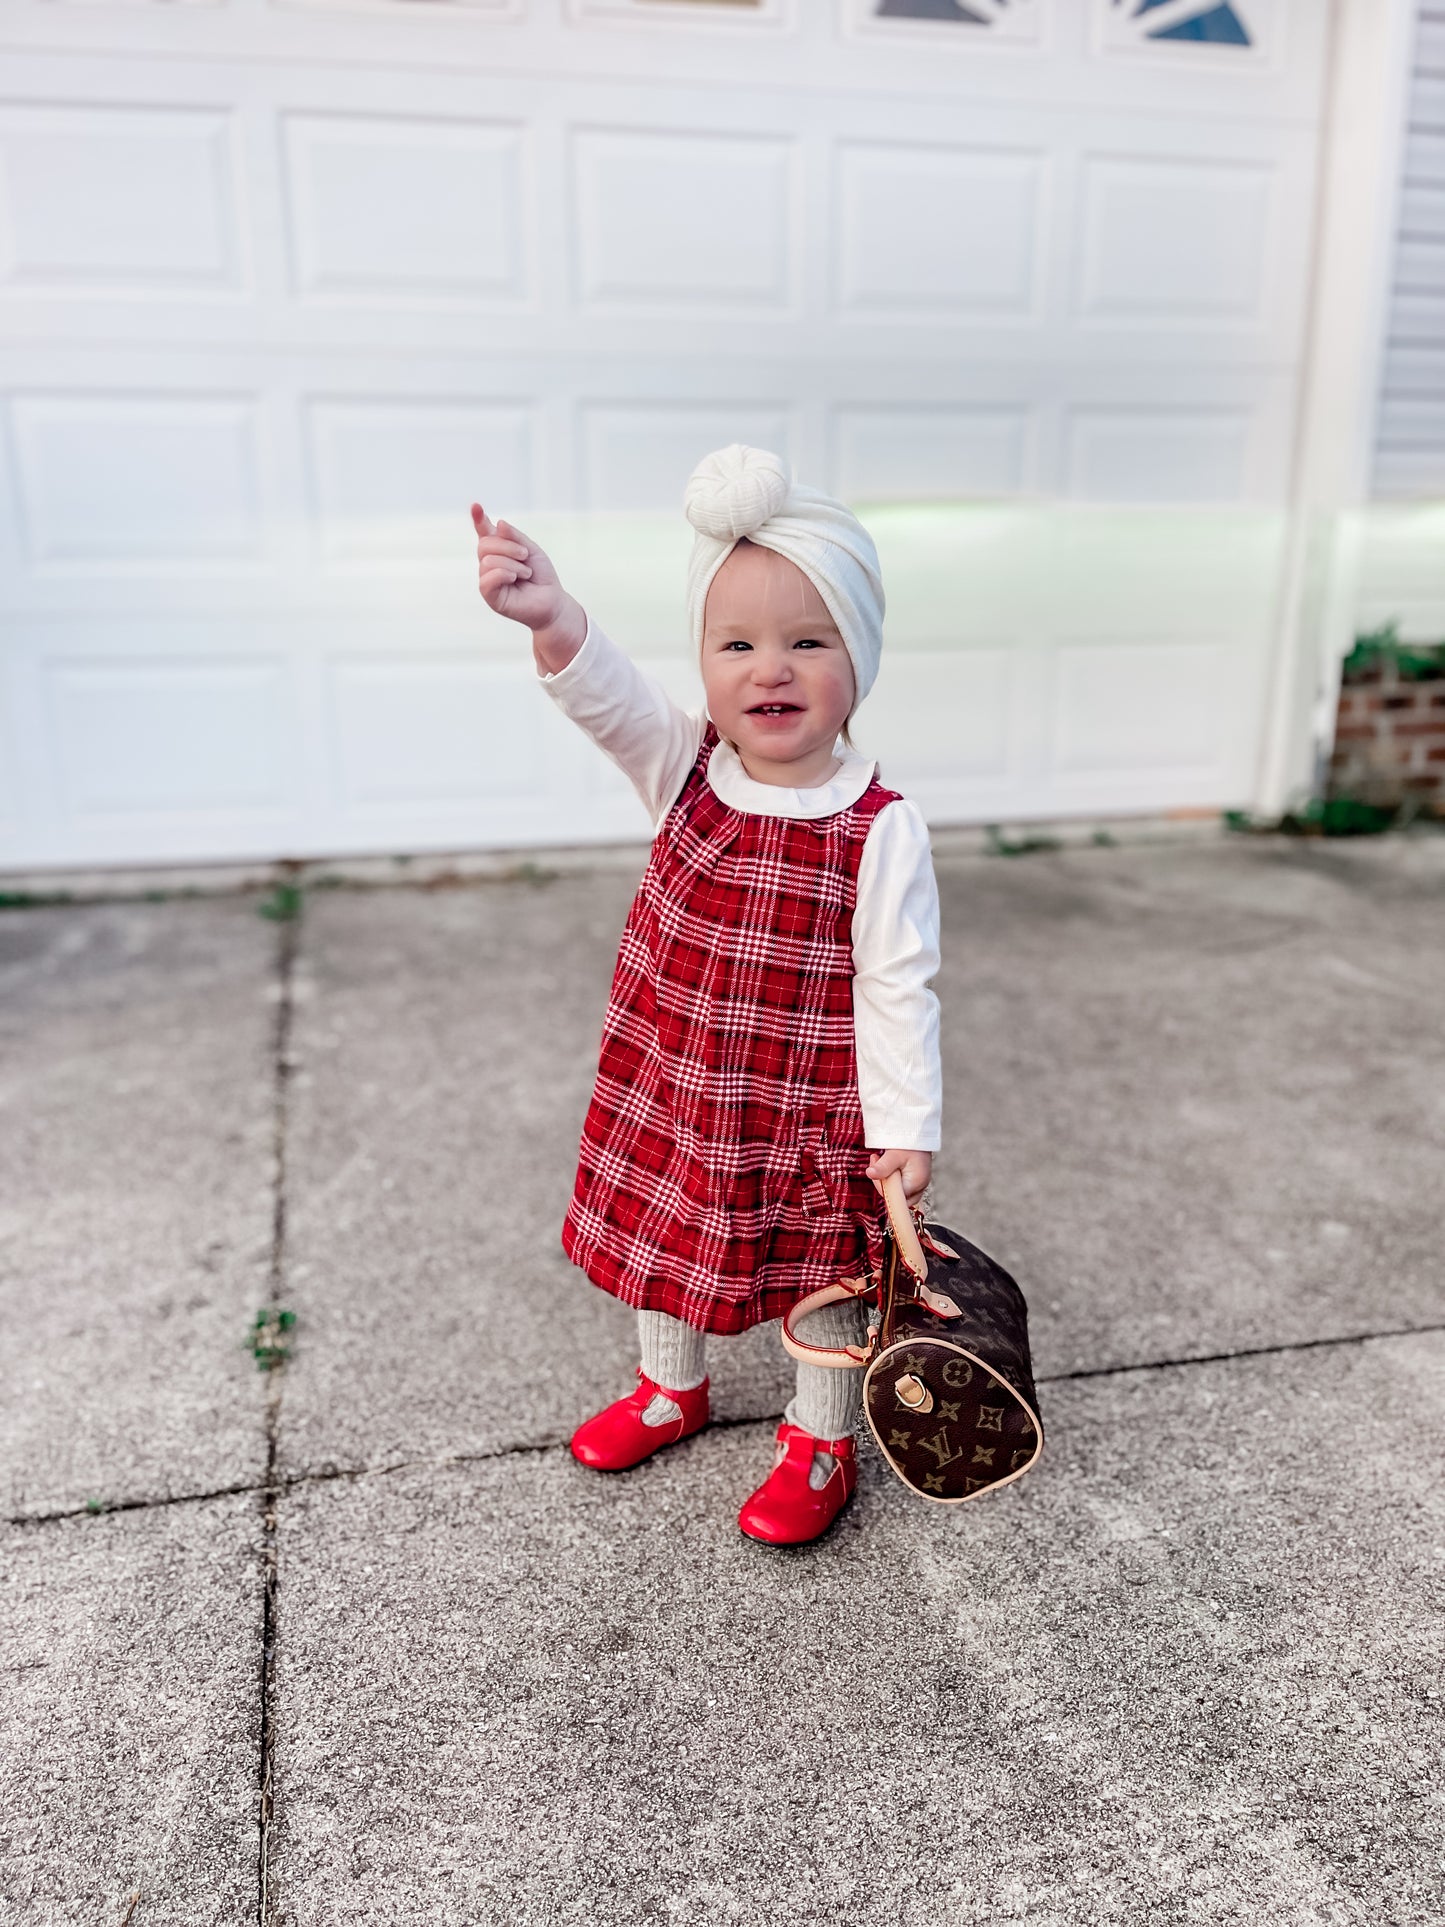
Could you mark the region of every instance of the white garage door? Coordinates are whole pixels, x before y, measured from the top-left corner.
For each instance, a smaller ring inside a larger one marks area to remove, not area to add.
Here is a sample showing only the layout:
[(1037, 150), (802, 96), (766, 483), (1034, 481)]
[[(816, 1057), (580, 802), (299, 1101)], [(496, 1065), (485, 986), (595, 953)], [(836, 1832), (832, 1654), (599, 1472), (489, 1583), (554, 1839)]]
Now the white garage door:
[(1374, 493), (1382, 499), (1445, 498), (1445, 0), (1418, 0), (1407, 112), (1398, 231), (1394, 260), (1375, 460)]
[(536, 693), (520, 633), (478, 607), (466, 504), (475, 495), (547, 538), (598, 619), (681, 691), (692, 675), (680, 637), (683, 478), (702, 451), (734, 438), (765, 444), (870, 511), (889, 579), (888, 667), (859, 733), (939, 821), (1237, 803), (1254, 788), (1305, 314), (1327, 10), (1315, 0), (479, 0), (111, 5), (9, 0), (0, 127), (0, 270), (6, 330), (0, 524), (4, 635), (0, 858), (14, 865), (526, 844), (638, 834), (636, 804)]

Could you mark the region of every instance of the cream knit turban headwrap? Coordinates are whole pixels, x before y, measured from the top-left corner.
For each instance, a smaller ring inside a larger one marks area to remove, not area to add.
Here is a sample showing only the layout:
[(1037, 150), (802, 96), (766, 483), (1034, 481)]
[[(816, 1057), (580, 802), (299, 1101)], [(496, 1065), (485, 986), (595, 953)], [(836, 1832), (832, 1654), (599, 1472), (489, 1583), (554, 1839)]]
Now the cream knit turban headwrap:
[(742, 536), (787, 558), (812, 581), (838, 628), (852, 662), (856, 678), (855, 709), (872, 687), (878, 670), (885, 602), (877, 554), (871, 537), (848, 508), (816, 489), (791, 481), (778, 456), (736, 443), (705, 457), (692, 474), (685, 493), (685, 513), (696, 531), (688, 572), (688, 602), (694, 646), (701, 649), (707, 591), (719, 567)]

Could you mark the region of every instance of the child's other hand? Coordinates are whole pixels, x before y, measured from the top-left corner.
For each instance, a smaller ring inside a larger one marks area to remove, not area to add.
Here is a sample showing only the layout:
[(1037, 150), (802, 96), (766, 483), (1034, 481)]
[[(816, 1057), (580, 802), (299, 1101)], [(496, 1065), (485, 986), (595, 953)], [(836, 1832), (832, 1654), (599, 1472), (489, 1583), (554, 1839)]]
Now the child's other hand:
[(471, 504), (471, 516), (476, 533), (480, 592), (490, 609), (531, 629), (537, 654), (544, 667), (555, 674), (579, 651), (586, 636), (586, 616), (578, 603), (563, 589), (556, 570), (545, 552), (505, 519), (493, 523), (480, 503)]
[(871, 1154), (866, 1174), (881, 1192), (882, 1180), (896, 1172), (901, 1174), (909, 1207), (915, 1206), (926, 1190), (931, 1179), (932, 1152), (918, 1150), (888, 1149)]

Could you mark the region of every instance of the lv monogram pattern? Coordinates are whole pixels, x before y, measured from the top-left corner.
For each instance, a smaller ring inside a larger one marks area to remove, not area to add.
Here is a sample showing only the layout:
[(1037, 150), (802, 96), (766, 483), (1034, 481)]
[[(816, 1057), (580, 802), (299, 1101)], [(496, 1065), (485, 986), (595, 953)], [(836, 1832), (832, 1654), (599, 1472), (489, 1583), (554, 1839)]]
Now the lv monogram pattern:
[[(865, 1378), (865, 1412), (882, 1451), (905, 1482), (925, 1497), (954, 1503), (969, 1499), (1032, 1466), (1042, 1448), (1043, 1437), (1032, 1373), (1025, 1300), (1014, 1279), (975, 1245), (941, 1225), (925, 1225), (922, 1236), (929, 1261), (928, 1287), (960, 1306), (958, 1318), (943, 1318), (914, 1297), (903, 1295), (886, 1307), (876, 1355)], [(904, 1401), (896, 1387), (903, 1378), (923, 1387), (928, 1397)]]

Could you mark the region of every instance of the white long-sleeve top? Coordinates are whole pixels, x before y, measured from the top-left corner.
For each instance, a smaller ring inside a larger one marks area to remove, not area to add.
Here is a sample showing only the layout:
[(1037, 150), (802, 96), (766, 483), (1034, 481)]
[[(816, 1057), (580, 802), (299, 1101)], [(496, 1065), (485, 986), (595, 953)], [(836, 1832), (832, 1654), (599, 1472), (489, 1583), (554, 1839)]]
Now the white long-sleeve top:
[[(929, 985), (940, 964), (938, 897), (926, 824), (914, 803), (900, 798), (874, 816), (860, 859), (851, 932), (854, 964), (853, 997), (859, 1090), (866, 1142), (871, 1149), (937, 1150), (941, 1141), (941, 1081), (937, 1000)], [(677, 797), (695, 760), (707, 725), (706, 711), (684, 711), (590, 620), (584, 644), (565, 670), (540, 677), (550, 697), (617, 764), (635, 787), (656, 829)], [(749, 777), (735, 749), (720, 741), (709, 760), (708, 781), (722, 803), (741, 812), (807, 819), (829, 816), (855, 803), (873, 780), (876, 764), (857, 752), (839, 748), (840, 768), (826, 783), (798, 790), (763, 784)]]

